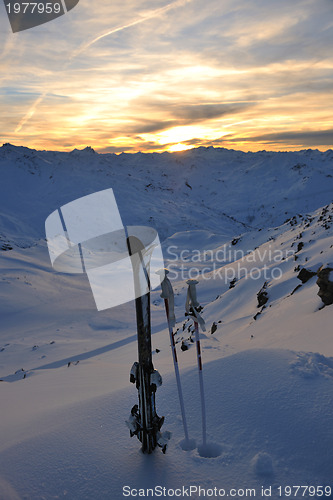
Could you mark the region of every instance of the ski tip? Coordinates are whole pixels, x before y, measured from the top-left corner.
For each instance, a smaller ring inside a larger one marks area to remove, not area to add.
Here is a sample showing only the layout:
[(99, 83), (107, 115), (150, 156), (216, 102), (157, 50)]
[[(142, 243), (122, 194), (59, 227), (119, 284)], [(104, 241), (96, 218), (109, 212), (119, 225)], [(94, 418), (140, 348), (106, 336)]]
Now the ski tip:
[(167, 276), (165, 275), (169, 274), (169, 270), (166, 268), (162, 268), (158, 270), (157, 269), (156, 274), (162, 277)]

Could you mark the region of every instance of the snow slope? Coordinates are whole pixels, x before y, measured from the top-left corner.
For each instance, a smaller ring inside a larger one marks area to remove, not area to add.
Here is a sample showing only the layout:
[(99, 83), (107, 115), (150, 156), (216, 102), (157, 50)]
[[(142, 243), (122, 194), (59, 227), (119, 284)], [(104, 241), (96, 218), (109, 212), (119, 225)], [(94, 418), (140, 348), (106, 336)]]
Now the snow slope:
[[(279, 498), (278, 485), (332, 486), (333, 343), (331, 339), (333, 306), (322, 307), (315, 275), (303, 285), (297, 276), (302, 267), (314, 272), (333, 261), (332, 201), (333, 183), (333, 152), (305, 151), (294, 153), (244, 153), (222, 149), (202, 148), (174, 154), (99, 155), (90, 149), (68, 153), (37, 151), (6, 145), (0, 149), (0, 250), (1, 269), (0, 292), (1, 331), (0, 336), (0, 386), (2, 405), (0, 424), (0, 499), (122, 499), (124, 485), (137, 489), (160, 486), (168, 489), (194, 487), (223, 489), (231, 496), (231, 489), (253, 488), (261, 498), (261, 487), (272, 488), (272, 498)], [(159, 290), (152, 292), (152, 312), (154, 364), (165, 380), (156, 394), (158, 413), (165, 416), (164, 428), (173, 434), (166, 456), (158, 450), (151, 456), (142, 455), (137, 438), (130, 438), (124, 422), (137, 398), (136, 391), (128, 382), (130, 368), (137, 355), (134, 304), (128, 304), (97, 313), (86, 276), (68, 275), (52, 271), (44, 238), (44, 219), (60, 205), (106, 187), (113, 187), (124, 223), (150, 225), (158, 229), (175, 291), (178, 354), (191, 437), (195, 438), (199, 448), (186, 452), (180, 447), (183, 435), (163, 305)], [(198, 276), (198, 294), (207, 328), (202, 336), (209, 448), (202, 454), (200, 413), (193, 329), (184, 315), (186, 279)], [(258, 291), (266, 293), (268, 301), (258, 308)], [(192, 498), (201, 498), (192, 488)], [(302, 498), (313, 497), (311, 489)], [(246, 496), (241, 490), (234, 497)]]
[[(273, 498), (278, 498), (276, 487), (282, 484), (312, 485), (327, 484), (331, 477), (333, 434), (331, 425), (333, 414), (331, 402), (333, 392), (332, 361), (312, 359), (312, 365), (319, 364), (321, 368), (309, 378), (296, 365), (306, 355), (280, 350), (250, 350), (205, 365), (205, 381), (208, 392), (207, 404), (210, 441), (217, 447), (218, 457), (202, 458), (196, 450), (184, 453), (179, 444), (182, 438), (180, 419), (176, 401), (174, 380), (168, 375), (158, 400), (160, 410), (166, 416), (168, 428), (173, 430), (173, 438), (165, 456), (156, 451), (153, 456), (145, 456), (138, 451), (138, 443), (130, 440), (123, 426), (123, 416), (127, 413), (130, 401), (136, 398), (130, 388), (96, 397), (50, 411), (38, 411), (38, 422), (25, 423), (25, 438), (20, 437), (1, 453), (1, 470), (8, 483), (14, 485), (23, 498), (122, 498), (122, 488), (126, 486), (146, 489), (161, 486), (171, 489), (191, 486), (225, 489), (255, 488), (259, 494), (262, 485), (273, 486)], [(195, 374), (189, 369), (182, 378), (187, 394), (187, 408), (192, 437), (200, 438), (200, 425)], [(21, 398), (32, 395), (43, 381), (26, 380), (19, 389)], [(51, 384), (50, 375), (42, 383)], [(63, 373), (57, 381), (66, 381)], [(14, 390), (8, 385), (5, 389), (9, 392)], [(77, 369), (82, 372), (86, 369), (82, 366)], [(73, 385), (72, 376), (67, 375)]]

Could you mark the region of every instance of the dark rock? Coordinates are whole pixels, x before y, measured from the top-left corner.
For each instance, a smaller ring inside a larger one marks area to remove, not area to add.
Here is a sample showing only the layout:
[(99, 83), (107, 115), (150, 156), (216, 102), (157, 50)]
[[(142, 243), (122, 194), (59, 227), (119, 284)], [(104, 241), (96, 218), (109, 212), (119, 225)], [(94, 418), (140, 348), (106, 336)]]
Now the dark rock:
[(188, 345), (183, 341), (182, 340), (181, 349), (183, 351), (189, 350), (188, 349)]
[(300, 243), (299, 241), (297, 248), (297, 252), (298, 252), (304, 247), (304, 243), (301, 241)]
[(234, 288), (237, 281), (237, 278), (234, 278), (234, 279), (230, 281), (229, 285), (229, 289)]
[(217, 325), (214, 321), (211, 328), (211, 332), (209, 333), (214, 334), (216, 332), (217, 328)]
[(263, 286), (257, 294), (258, 303), (257, 307), (259, 308), (265, 305), (268, 301), (268, 295), (266, 290), (267, 284), (267, 282), (265, 282)]
[(6, 243), (5, 243), (1, 245), (0, 249), (4, 251), (8, 251), (13, 249), (13, 248), (10, 244)]
[(317, 272), (318, 278), (316, 282), (319, 287), (318, 295), (321, 299), (325, 305), (329, 305), (333, 304), (333, 281), (330, 280), (330, 273), (333, 273), (333, 268), (329, 267), (324, 268), (323, 265)]
[(314, 272), (310, 271), (303, 267), (297, 276), (297, 278), (303, 283), (305, 283), (314, 276), (316, 275), (316, 272)]

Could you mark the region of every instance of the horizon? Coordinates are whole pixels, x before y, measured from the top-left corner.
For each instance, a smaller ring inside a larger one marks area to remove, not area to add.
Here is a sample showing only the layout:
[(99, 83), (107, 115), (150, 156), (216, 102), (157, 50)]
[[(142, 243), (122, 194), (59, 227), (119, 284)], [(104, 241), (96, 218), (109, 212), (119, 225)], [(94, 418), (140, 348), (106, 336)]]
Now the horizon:
[(95, 154), (104, 155), (108, 154), (121, 155), (126, 154), (130, 155), (143, 154), (174, 154), (189, 153), (189, 152), (201, 149), (206, 149), (222, 150), (242, 153), (247, 154), (272, 153), (276, 154), (283, 153), (303, 153), (309, 151), (323, 153), (327, 153), (333, 151), (332, 148), (321, 150), (317, 148), (309, 148), (294, 150), (272, 150), (266, 149), (255, 151), (246, 150), (246, 151), (240, 149), (228, 148), (221, 146), (197, 146), (186, 149), (175, 151), (166, 150), (150, 151), (130, 151), (112, 152), (108, 151), (106, 152), (98, 150), (90, 145), (82, 146), (82, 149), (77, 148), (71, 149), (73, 150), (38, 149), (31, 147), (22, 145), (18, 145), (10, 143), (3, 143), (0, 147), (0, 149), (10, 146), (14, 148), (24, 148), (33, 151), (49, 153), (53, 152), (58, 153), (71, 153), (75, 151), (82, 152), (86, 150), (90, 150)]
[(0, 6), (0, 63), (2, 71), (0, 101), (3, 111), (0, 117), (0, 135), (4, 142), (17, 143), (36, 149), (72, 151), (92, 144), (101, 153), (182, 151), (193, 148), (215, 146), (244, 151), (296, 151), (310, 148), (325, 151), (333, 146), (332, 95), (333, 57), (330, 48), (333, 42), (332, 3), (328, 0), (296, 0), (291, 4), (285, 0), (267, 3), (263, 0), (251, 0), (245, 4), (239, 0), (214, 0), (203, 6), (199, 0), (148, 1), (140, 8), (131, 0), (110, 4), (105, 0), (92, 7), (82, 0), (68, 14), (43, 25), (15, 34), (11, 32), (4, 5)]

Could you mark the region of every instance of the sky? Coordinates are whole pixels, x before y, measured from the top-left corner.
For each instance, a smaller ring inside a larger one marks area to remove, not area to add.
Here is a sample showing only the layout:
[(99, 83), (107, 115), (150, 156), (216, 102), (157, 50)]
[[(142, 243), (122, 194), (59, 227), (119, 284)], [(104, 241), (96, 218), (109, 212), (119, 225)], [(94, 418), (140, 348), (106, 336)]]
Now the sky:
[(99, 152), (144, 152), (177, 151), (200, 146), (224, 147), (246, 151), (271, 150), (293, 150), (316, 148), (324, 151), (333, 147), (333, 0), (157, 0), (100, 0), (96, 2), (82, 1), (68, 13), (46, 24), (18, 33), (12, 34), (3, 1), (0, 5), (0, 142), (40, 149), (69, 151), (90, 146)]

